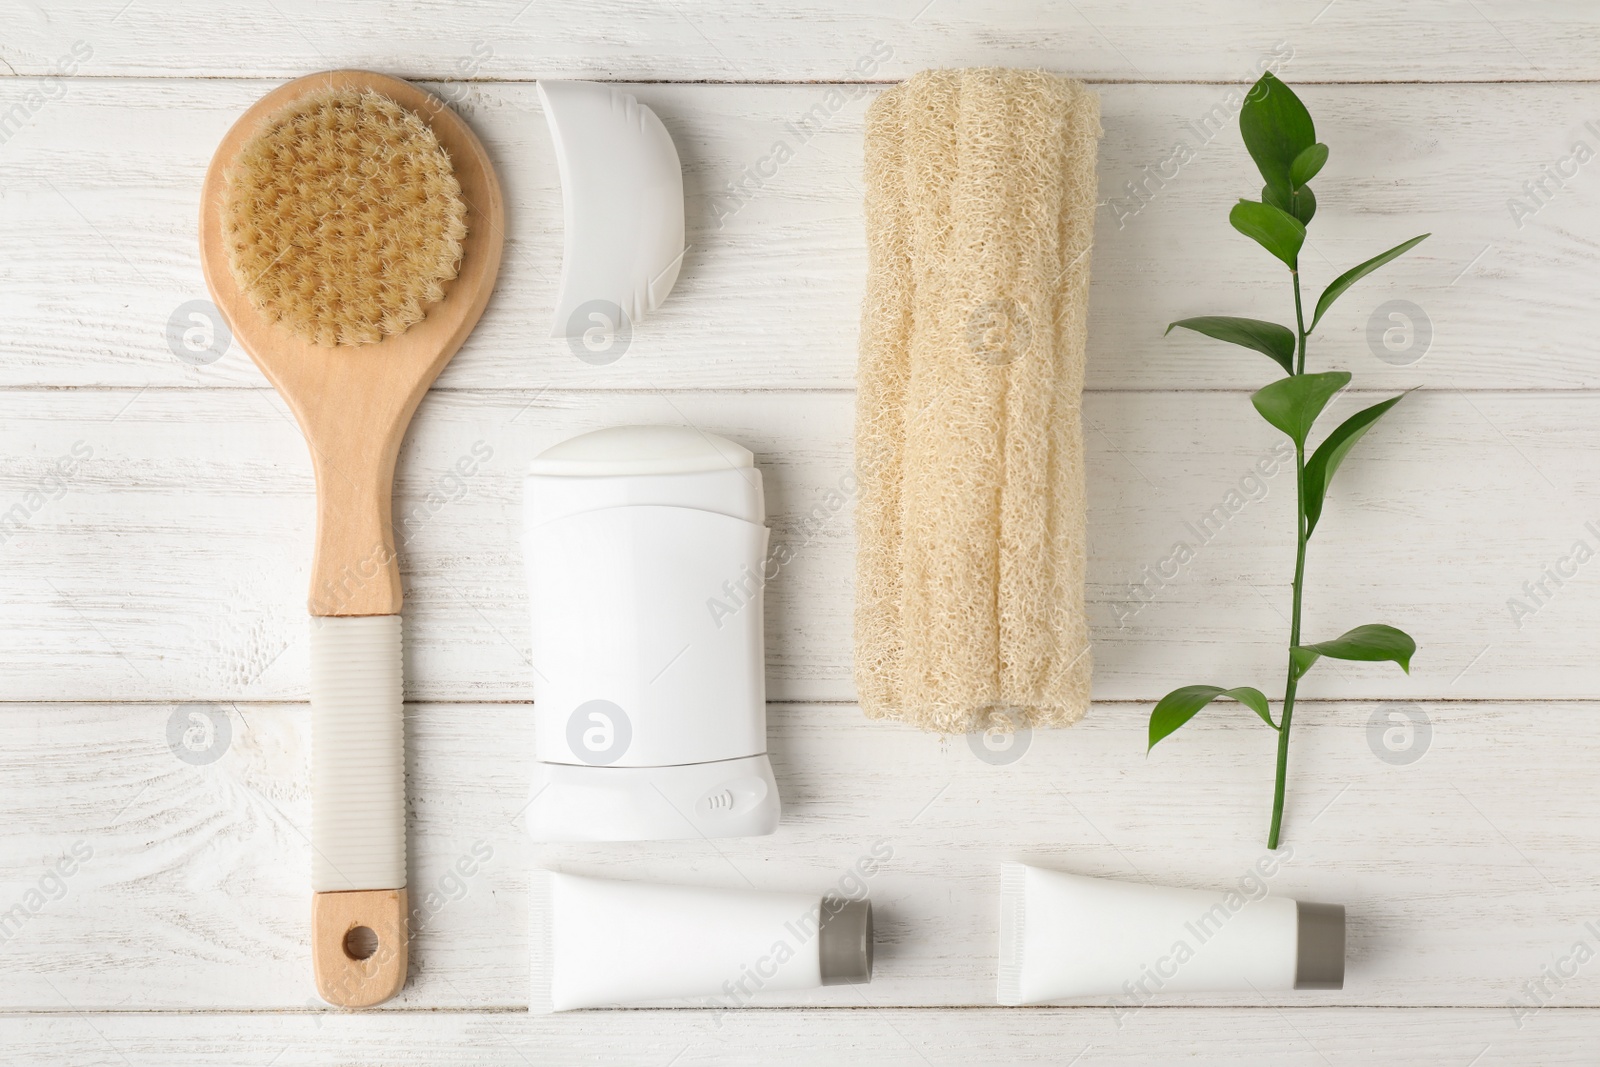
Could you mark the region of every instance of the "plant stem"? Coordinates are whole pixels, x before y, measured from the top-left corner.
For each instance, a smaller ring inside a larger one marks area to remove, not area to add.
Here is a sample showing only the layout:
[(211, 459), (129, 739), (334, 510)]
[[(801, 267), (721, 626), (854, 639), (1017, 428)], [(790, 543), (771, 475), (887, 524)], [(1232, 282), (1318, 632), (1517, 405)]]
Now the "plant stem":
[(1292, 651), (1300, 642), (1302, 595), (1307, 542), (1304, 502), (1304, 448), (1297, 448), (1296, 461), (1297, 494), (1299, 502), (1297, 557), (1293, 589), (1290, 641), (1291, 652), (1287, 672), (1283, 705), (1280, 715), (1274, 800), (1268, 847), (1274, 849), (1278, 848), (1285, 796), (1290, 732), (1297, 686), (1297, 679)]
[[(1305, 368), (1307, 333), (1305, 329), (1300, 281), (1298, 270), (1291, 268), (1296, 311), (1298, 344), (1296, 374), (1305, 374)], [(1303, 500), (1301, 510), (1303, 516)]]
[[(1307, 544), (1307, 529), (1305, 487), (1305, 460), (1303, 443), (1296, 445), (1297, 526), (1297, 552), (1293, 589), (1289, 660), (1286, 676), (1284, 701), (1280, 715), (1274, 801), (1268, 844), (1269, 849), (1278, 849), (1286, 787), (1290, 731), (1297, 686), (1293, 649), (1300, 644), (1303, 586)], [(1292, 270), (1298, 336), (1296, 374), (1303, 374), (1305, 369), (1307, 333), (1304, 326), (1302, 298), (1298, 270)]]

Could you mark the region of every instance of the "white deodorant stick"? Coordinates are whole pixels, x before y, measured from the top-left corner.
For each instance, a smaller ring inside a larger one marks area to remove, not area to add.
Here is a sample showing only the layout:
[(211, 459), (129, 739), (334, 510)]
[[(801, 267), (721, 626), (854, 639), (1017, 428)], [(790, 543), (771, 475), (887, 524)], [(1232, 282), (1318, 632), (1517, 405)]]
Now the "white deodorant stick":
[(763, 645), (763, 595), (769, 567), (761, 474), (748, 448), (691, 427), (623, 426), (587, 433), (547, 449), (532, 461), (524, 492), (525, 550), (531, 610), (535, 735), (537, 755), (526, 822), (535, 840), (556, 841), (696, 839), (771, 834), (778, 824), (781, 804), (767, 753)]

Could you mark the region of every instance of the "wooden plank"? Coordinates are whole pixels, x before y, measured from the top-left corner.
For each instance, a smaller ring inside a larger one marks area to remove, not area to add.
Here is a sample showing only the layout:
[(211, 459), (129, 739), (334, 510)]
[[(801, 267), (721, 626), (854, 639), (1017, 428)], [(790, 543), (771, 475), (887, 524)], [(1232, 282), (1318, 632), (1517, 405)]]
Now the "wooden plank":
[[(0, 453), (14, 457), (0, 476), (0, 698), (27, 700), (304, 699), (307, 673), (304, 611), (314, 504), (306, 448), (276, 395), (252, 390), (65, 391), (0, 392)], [(1311, 548), (1306, 633), (1322, 639), (1369, 621), (1407, 627), (1422, 647), (1409, 678), (1390, 665), (1319, 664), (1302, 691), (1322, 698), (1595, 698), (1600, 688), (1589, 639), (1600, 625), (1600, 601), (1590, 594), (1600, 516), (1585, 504), (1599, 490), (1591, 457), (1600, 446), (1600, 397), (1588, 394), (1414, 394), (1369, 435), (1342, 470)], [(769, 693), (774, 699), (851, 700), (853, 536), (850, 394), (545, 394), (443, 392), (427, 398), (402, 452), (396, 513), (406, 594), (407, 686), (412, 699), (524, 700), (531, 683), (520, 539), (521, 472), (534, 452), (581, 431), (629, 422), (695, 425), (752, 446), (764, 471), (773, 536), (794, 558), (767, 587)], [(1176, 685), (1207, 681), (1281, 691), (1292, 558), (1292, 487), (1271, 431), (1240, 394), (1099, 393), (1088, 396), (1089, 597), (1098, 699), (1153, 700)], [(1372, 401), (1370, 395), (1337, 400), (1335, 417)]]
[(1591, 1053), (1599, 1011), (1552, 1011), (1522, 1033), (1512, 1030), (1498, 1011), (1463, 1009), (1254, 1009), (1148, 1011), (1135, 1024), (1119, 1030), (1111, 1013), (1103, 1010), (1015, 1009), (951, 1012), (904, 1010), (710, 1013), (648, 1011), (592, 1012), (563, 1016), (530, 1016), (523, 1013), (162, 1014), (25, 1015), (0, 1017), (0, 1063), (22, 1067), (114, 1067), (151, 1062), (187, 1067), (225, 1062), (294, 1067), (349, 1060), (397, 1065), (516, 1067), (594, 1062), (626, 1067), (718, 1065), (733, 1062), (793, 1066), (867, 1061), (885, 1067), (927, 1067), (934, 1064), (1042, 1064), (1127, 1065), (1171, 1062), (1176, 1054), (1193, 1067), (1317, 1067), (1346, 1062), (1413, 1067), (1444, 1067), (1580, 1063)]
[[(854, 706), (774, 705), (768, 734), (786, 814), (777, 834), (766, 838), (603, 845), (532, 845), (522, 831), (533, 749), (530, 709), (521, 705), (415, 705), (408, 708), (410, 889), (418, 909), (410, 982), (393, 1007), (458, 1011), (525, 1007), (529, 975), (529, 869), (536, 864), (591, 875), (722, 886), (871, 894), (881, 949), (871, 986), (755, 996), (756, 1006), (994, 1005), (998, 864), (1009, 859), (1130, 881), (1246, 890), (1347, 905), (1350, 967), (1343, 992), (1158, 996), (1151, 1006), (1356, 1005), (1485, 1007), (1508, 1037), (1573, 1006), (1600, 1007), (1600, 971), (1570, 958), (1579, 942), (1595, 951), (1600, 920), (1600, 862), (1589, 844), (1600, 801), (1587, 785), (1600, 728), (1592, 717), (1534, 704), (1422, 703), (1409, 739), (1385, 735), (1406, 705), (1345, 702), (1305, 704), (1296, 719), (1292, 786), (1280, 867), (1265, 880), (1246, 881), (1265, 850), (1274, 736), (1239, 707), (1211, 709), (1146, 758), (1143, 707), (1100, 704), (1075, 728), (1035, 734), (997, 756), (981, 745), (866, 720)], [(303, 705), (38, 705), (0, 706), (0, 859), (8, 966), (0, 976), (0, 1010), (298, 1009), (313, 1005), (307, 938), (308, 713)], [(75, 848), (78, 860), (63, 878), (47, 876)]]
[[(632, 86), (671, 128), (684, 162), (690, 247), (677, 288), (662, 310), (633, 331), (625, 354), (605, 366), (548, 335), (562, 244), (559, 182), (533, 85), (491, 82), (445, 88), (489, 146), (506, 188), (510, 215), (506, 264), (485, 319), (439, 382), (443, 389), (852, 388), (863, 269), (860, 123), (872, 92), (811, 85)], [(1600, 366), (1589, 356), (1592, 311), (1577, 278), (1593, 266), (1600, 211), (1573, 146), (1600, 149), (1600, 90), (1592, 85), (1304, 86), (1333, 157), (1317, 185), (1321, 209), (1305, 259), (1309, 297), (1342, 269), (1419, 232), (1435, 232), (1426, 244), (1347, 294), (1313, 339), (1312, 365), (1347, 367), (1376, 387), (1422, 385), (1465, 389), (1600, 388)], [(263, 386), (238, 345), (208, 366), (182, 362), (168, 343), (168, 323), (190, 329), (188, 301), (204, 299), (194, 230), (200, 177), (225, 129), (271, 81), (79, 79), (57, 84), (0, 79), (0, 112), (39, 85), (62, 90), (9, 135), (0, 154), (0, 221), (9, 237), (0, 282), (0, 386)], [(1287, 277), (1272, 259), (1226, 225), (1227, 205), (1259, 188), (1233, 120), (1240, 93), (1228, 85), (1105, 85), (1100, 200), (1091, 302), (1089, 380), (1091, 389), (1253, 389), (1270, 379), (1271, 366), (1252, 354), (1191, 335), (1161, 336), (1167, 321), (1206, 312), (1289, 317)], [(1410, 301), (1413, 323), (1391, 318), (1390, 300)]]
[[(1591, 78), (1600, 57), (1593, 9), (1573, 0), (1541, 4), (1425, 2), (1394, 6), (1303, 0), (1263, 7), (1240, 0), (1160, 11), (1126, 0), (1088, 0), (1068, 5), (1001, 0), (975, 8), (945, 0), (856, 3), (826, 0), (720, 3), (701, 0), (658, 6), (620, 0), (528, 4), (519, 0), (400, 9), (375, 35), (371, 17), (357, 8), (287, 0), (267, 9), (240, 1), (212, 6), (201, 21), (160, 5), (116, 0), (74, 0), (19, 12), (2, 53), (8, 67), (19, 73), (50, 73), (78, 39), (94, 48), (83, 69), (102, 75), (287, 78), (318, 69), (345, 66), (375, 68), (413, 77), (497, 78), (572, 77), (694, 81), (798, 81), (900, 78), (925, 67), (973, 65), (1043, 66), (1098, 79), (1153, 81), (1237, 79), (1253, 68), (1261, 52), (1286, 43), (1304, 55), (1304, 77), (1320, 80), (1476, 80)], [(890, 53), (878, 65), (859, 66), (876, 41)]]

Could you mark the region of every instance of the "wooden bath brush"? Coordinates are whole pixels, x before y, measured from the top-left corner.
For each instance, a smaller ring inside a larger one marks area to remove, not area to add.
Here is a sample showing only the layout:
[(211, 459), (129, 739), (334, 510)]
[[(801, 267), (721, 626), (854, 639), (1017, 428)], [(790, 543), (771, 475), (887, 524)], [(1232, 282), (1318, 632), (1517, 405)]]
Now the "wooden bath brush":
[(317, 488), (317, 529), (310, 595), (312, 740), (312, 951), (317, 989), (325, 1001), (342, 1006), (370, 1006), (393, 996), (405, 982), (408, 955), (402, 695), (401, 585), (391, 525), (392, 479), (402, 437), (423, 395), (474, 326), (487, 302), (501, 259), (504, 211), (500, 188), (484, 148), (464, 122), (440, 101), (404, 81), (366, 72), (337, 71), (300, 78), (273, 91), (248, 110), (225, 136), (205, 176), (199, 229), (202, 269), (218, 308), (237, 339), (290, 406), (309, 445)]

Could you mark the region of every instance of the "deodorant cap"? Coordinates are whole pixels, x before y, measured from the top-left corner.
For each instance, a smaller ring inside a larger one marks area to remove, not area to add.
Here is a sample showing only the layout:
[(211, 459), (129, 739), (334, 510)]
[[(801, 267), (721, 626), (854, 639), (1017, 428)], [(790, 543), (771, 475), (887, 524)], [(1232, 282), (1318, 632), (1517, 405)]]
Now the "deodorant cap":
[(1297, 902), (1297, 957), (1294, 990), (1338, 990), (1343, 988), (1345, 967), (1345, 907), (1338, 905)]
[(863, 984), (870, 983), (873, 965), (874, 937), (871, 904), (869, 900), (843, 901), (824, 899), (822, 907), (822, 917), (818, 934), (821, 978), (824, 986), (844, 984)]

